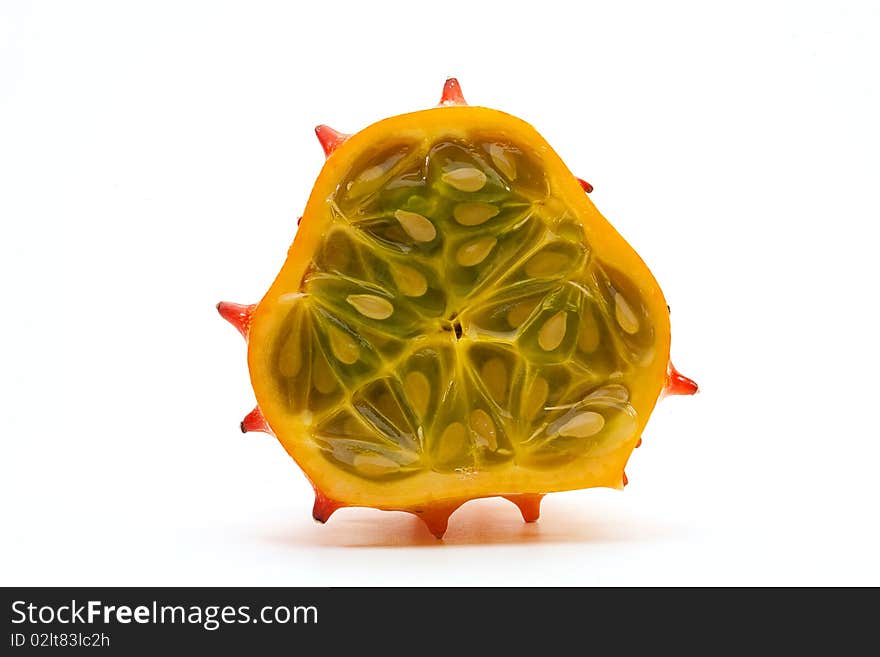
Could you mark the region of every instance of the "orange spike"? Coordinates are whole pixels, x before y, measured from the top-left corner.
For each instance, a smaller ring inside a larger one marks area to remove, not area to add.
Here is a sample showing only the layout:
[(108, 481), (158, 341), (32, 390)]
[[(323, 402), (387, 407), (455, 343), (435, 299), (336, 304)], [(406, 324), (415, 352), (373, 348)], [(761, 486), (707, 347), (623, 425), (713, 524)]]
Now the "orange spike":
[(524, 522), (529, 523), (535, 523), (540, 517), (540, 508), (543, 495), (539, 494), (519, 494), (515, 495), (503, 496), (518, 507), (522, 515)]
[(259, 407), (258, 406), (245, 416), (240, 425), (242, 433), (255, 432), (260, 432), (275, 435), (268, 424)]
[(666, 383), (664, 391), (666, 395), (694, 395), (698, 390), (698, 384), (694, 381), (678, 372), (670, 361), (668, 365)]
[(236, 328), (247, 342), (252, 316), (257, 304), (246, 305), (238, 304), (229, 302), (221, 302), (216, 305), (219, 314)]
[(591, 193), (593, 190), (593, 186), (588, 182), (580, 178), (576, 178), (578, 182), (583, 189), (587, 193)]
[(642, 439), (640, 436), (635, 446), (635, 448), (639, 448), (642, 444)]
[(454, 502), (440, 503), (433, 503), (423, 509), (409, 511), (418, 517), (423, 521), (430, 532), (438, 539), (442, 539), (447, 530), (449, 517), (463, 504), (463, 500)]
[(628, 485), (628, 479), (626, 474), (625, 471), (622, 474), (622, 483), (624, 487)]
[(329, 498), (325, 495), (316, 486), (315, 491), (315, 499), (312, 516), (316, 520), (324, 525), (333, 513), (344, 505)]
[(316, 126), (315, 131), (316, 135), (321, 145), (326, 157), (329, 157), (336, 149), (341, 144), (348, 139), (351, 135), (339, 132), (324, 124)]
[(446, 81), (444, 85), (442, 94), (439, 105), (443, 106), (456, 105), (467, 105), (467, 103), (463, 96), (458, 80), (453, 77), (449, 77)]

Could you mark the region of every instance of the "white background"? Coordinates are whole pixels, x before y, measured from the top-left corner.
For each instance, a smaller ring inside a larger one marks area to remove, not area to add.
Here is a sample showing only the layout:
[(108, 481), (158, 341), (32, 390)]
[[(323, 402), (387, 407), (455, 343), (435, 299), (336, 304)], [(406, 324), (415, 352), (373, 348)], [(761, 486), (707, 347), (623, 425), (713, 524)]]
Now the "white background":
[[(384, 3), (4, 2), (0, 8), (0, 222), (2, 459), (0, 463), (0, 583), (10, 585), (831, 584), (880, 584), (877, 298), (880, 203), (880, 13), (877, 3), (489, 2), (446, 1)], [(550, 495), (538, 525), (523, 525), (514, 506), (498, 499), (469, 503), (452, 517), (447, 539), (439, 544), (411, 515), (343, 509), (324, 527), (310, 520), (311, 491), (300, 471), (272, 437), (239, 433), (238, 422), (253, 405), (242, 340), (214, 311), (217, 300), (256, 302), (279, 269), (323, 157), (311, 129), (320, 122), (351, 132), (385, 116), (434, 105), (446, 75), (458, 75), (468, 102), (500, 108), (532, 122), (576, 173), (595, 184), (594, 202), (650, 264), (672, 307), (674, 362), (703, 386), (700, 396), (662, 401), (628, 467), (627, 491), (593, 490)]]

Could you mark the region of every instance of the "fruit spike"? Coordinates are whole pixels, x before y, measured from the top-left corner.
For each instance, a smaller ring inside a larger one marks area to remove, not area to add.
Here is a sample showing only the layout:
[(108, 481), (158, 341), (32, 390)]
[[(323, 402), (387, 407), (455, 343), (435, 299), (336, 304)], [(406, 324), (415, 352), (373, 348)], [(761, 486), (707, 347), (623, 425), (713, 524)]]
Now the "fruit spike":
[(505, 496), (505, 498), (517, 506), (521, 512), (524, 522), (529, 523), (535, 523), (540, 517), (540, 506), (544, 495), (540, 494), (517, 494)]
[(216, 307), (220, 315), (237, 329), (246, 341), (248, 340), (251, 321), (253, 313), (256, 308), (256, 304), (246, 305), (227, 302), (219, 302)]
[(694, 381), (678, 372), (670, 361), (668, 368), (667, 380), (664, 391), (666, 395), (694, 395), (698, 390), (698, 384)]
[(407, 509), (407, 511), (420, 518), (424, 523), (430, 532), (438, 539), (442, 539), (447, 530), (449, 517), (467, 500), (461, 500), (449, 502), (435, 502), (428, 505), (421, 509)]
[(588, 182), (580, 178), (576, 178), (578, 182), (584, 191), (589, 194), (594, 190), (593, 186)]
[(326, 125), (322, 124), (315, 127), (315, 132), (318, 139), (327, 158), (335, 151), (338, 146), (348, 139), (350, 135), (337, 131)]
[(698, 387), (669, 363), (670, 326), (667, 302), (651, 271), (587, 196), (593, 187), (579, 178), (580, 192), (568, 167), (534, 128), (509, 114), (466, 104), (456, 78), (448, 78), (437, 108), (393, 116), (350, 136), (321, 125), (315, 131), (328, 160), (316, 181), (287, 260), (258, 306), (220, 303), (217, 310), (249, 340), (248, 367), (258, 406), (242, 423), (242, 429), (271, 431), (315, 488), (314, 518), (323, 524), (340, 507), (364, 507), (412, 513), (438, 538), (444, 535), (451, 514), (468, 500), (502, 496), (518, 506), (526, 523), (537, 521), (544, 493), (596, 487), (621, 488), (628, 482), (623, 471), (657, 401), (664, 394), (693, 394)]
[(444, 84), (442, 95), (439, 104), (440, 106), (459, 105), (467, 105), (467, 103), (463, 96), (461, 88), (457, 79), (453, 77), (449, 77)]
[(329, 498), (315, 486), (315, 498), (312, 515), (317, 522), (324, 524), (336, 510), (345, 506)]
[(240, 425), (242, 433), (255, 432), (261, 432), (274, 435), (263, 415), (259, 407), (258, 406), (245, 416)]

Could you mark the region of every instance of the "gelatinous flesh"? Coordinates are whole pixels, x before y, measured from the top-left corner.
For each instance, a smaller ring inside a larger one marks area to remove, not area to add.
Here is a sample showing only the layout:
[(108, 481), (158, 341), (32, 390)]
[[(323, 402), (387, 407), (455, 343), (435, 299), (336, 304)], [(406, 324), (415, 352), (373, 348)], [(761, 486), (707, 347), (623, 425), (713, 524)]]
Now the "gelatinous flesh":
[(268, 354), (277, 406), (308, 430), (296, 440), (309, 441), (324, 455), (327, 466), (373, 482), (399, 480), (426, 471), (454, 477), (510, 467), (542, 471), (583, 457), (600, 456), (636, 440), (640, 424), (631, 397), (645, 368), (656, 359), (654, 325), (637, 286), (622, 272), (605, 265), (587, 242), (581, 223), (548, 182), (538, 156), (501, 135), (475, 132), (462, 138), (385, 142), (359, 156), (326, 202), (327, 224), (298, 289), (281, 290), (270, 302), (281, 307)]

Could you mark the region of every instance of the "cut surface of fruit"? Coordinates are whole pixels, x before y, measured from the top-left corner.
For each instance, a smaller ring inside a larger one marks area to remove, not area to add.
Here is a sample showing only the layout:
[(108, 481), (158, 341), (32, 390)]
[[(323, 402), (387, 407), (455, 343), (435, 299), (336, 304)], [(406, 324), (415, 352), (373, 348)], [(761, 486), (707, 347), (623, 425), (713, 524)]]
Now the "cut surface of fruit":
[(443, 531), (449, 514), (467, 499), (502, 495), (519, 505), (526, 520), (535, 520), (543, 493), (596, 486), (622, 487), (623, 469), (669, 376), (669, 322), (666, 303), (654, 278), (639, 257), (596, 210), (578, 180), (531, 126), (503, 112), (465, 105), (456, 83), (454, 100), (434, 109), (386, 119), (350, 137), (326, 128), (328, 160), (314, 187), (286, 263), (266, 295), (247, 317), (251, 379), (264, 420), (320, 493), (322, 522), (340, 505), (409, 510)]

